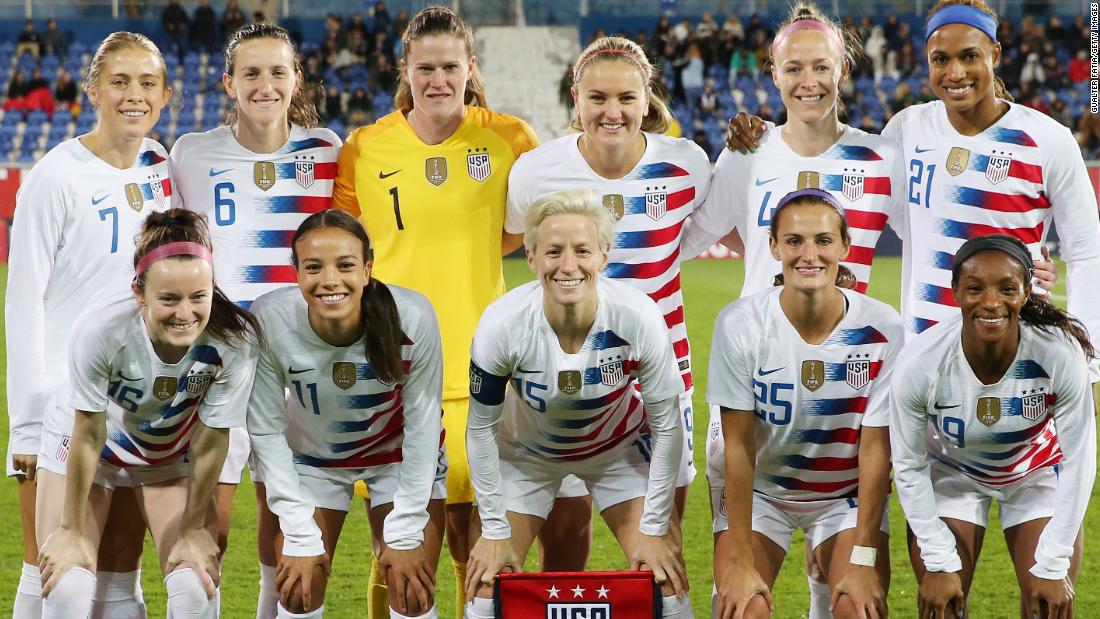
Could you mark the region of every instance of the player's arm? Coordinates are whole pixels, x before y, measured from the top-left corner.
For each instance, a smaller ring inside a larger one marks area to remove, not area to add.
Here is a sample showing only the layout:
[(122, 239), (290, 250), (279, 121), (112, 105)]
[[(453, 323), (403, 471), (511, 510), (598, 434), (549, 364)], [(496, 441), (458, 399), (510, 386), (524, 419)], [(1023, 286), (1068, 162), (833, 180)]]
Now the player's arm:
[(738, 213), (742, 211), (745, 198), (744, 174), (739, 171), (749, 165), (745, 156), (723, 149), (715, 166), (706, 194), (699, 207), (689, 217), (684, 227), (680, 244), (682, 259), (692, 259), (732, 232), (738, 220)]
[(332, 202), (332, 208), (346, 211), (358, 218), (361, 214), (356, 187), (355, 178), (357, 164), (360, 156), (359, 152), (357, 132), (354, 132), (340, 150), (338, 158), (337, 174), (334, 180)]
[(502, 256), (506, 257), (523, 246), (523, 234), (510, 234), (505, 231), (502, 236)]

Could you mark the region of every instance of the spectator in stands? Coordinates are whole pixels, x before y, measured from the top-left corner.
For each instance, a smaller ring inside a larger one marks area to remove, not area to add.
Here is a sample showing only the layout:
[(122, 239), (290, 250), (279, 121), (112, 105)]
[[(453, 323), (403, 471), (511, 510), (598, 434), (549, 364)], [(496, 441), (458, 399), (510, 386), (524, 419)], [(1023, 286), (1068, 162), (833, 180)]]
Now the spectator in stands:
[(1088, 49), (1090, 37), (1090, 30), (1087, 24), (1083, 13), (1078, 13), (1070, 30), (1077, 34), (1068, 38), (1069, 51), (1074, 52)]
[(663, 14), (659, 19), (654, 30), (654, 40), (660, 42), (662, 46), (671, 38), (672, 25), (668, 16)]
[[(1051, 109), (1044, 100), (1040, 92), (1030, 92), (1026, 98), (1024, 97), (1023, 90), (1021, 90), (1020, 99), (1023, 105), (1045, 114), (1050, 115)], [(1027, 90), (1031, 90), (1029, 87)]]
[(20, 69), (16, 69), (10, 82), (7, 91), (7, 99), (4, 104), (3, 108), (5, 112), (14, 110), (18, 111), (22, 111), (26, 109), (26, 96), (29, 91), (28, 84), (24, 72)]
[(694, 133), (693, 140), (697, 145), (707, 153), (708, 158), (712, 157), (713, 147), (709, 140), (705, 131), (701, 129), (697, 129)]
[(574, 66), (571, 62), (567, 67), (565, 72), (559, 81), (559, 100), (561, 104), (565, 106), (567, 113), (567, 124), (573, 118), (574, 104), (574, 99), (572, 95)]
[(54, 90), (54, 98), (57, 103), (66, 107), (74, 117), (79, 114), (80, 108), (78, 101), (78, 89), (76, 84), (72, 79), (69, 73), (62, 67), (58, 72), (56, 84)]
[(859, 39), (865, 50), (875, 25), (873, 18), (868, 15), (864, 15), (861, 20), (858, 30)]
[(898, 53), (897, 60), (897, 67), (899, 74), (903, 77), (909, 77), (918, 73), (923, 64), (916, 54), (913, 46), (911, 42), (907, 40), (902, 46)]
[(374, 65), (378, 68), (375, 72), (371, 73), (370, 77), (373, 81), (377, 89), (383, 92), (393, 92), (396, 85), (396, 74), (393, 65), (388, 55), (381, 53), (376, 53)]
[(190, 19), (178, 0), (169, 0), (162, 13), (161, 24), (169, 42), (170, 49), (182, 58), (186, 46), (186, 38), (188, 34)]
[(373, 102), (369, 92), (366, 88), (360, 87), (356, 87), (347, 101), (347, 122), (349, 129), (368, 124), (374, 121), (373, 106)]
[(1072, 129), (1074, 122), (1071, 111), (1064, 101), (1060, 99), (1056, 99), (1051, 103), (1049, 115), (1063, 125)]
[(705, 65), (700, 48), (696, 43), (690, 43), (687, 49), (686, 57), (677, 63), (681, 68), (680, 79), (684, 92), (685, 100), (693, 104), (697, 103), (700, 94), (704, 86)]
[(345, 26), (345, 31), (349, 34), (353, 31), (359, 31), (365, 41), (369, 38), (370, 33), (365, 22), (364, 22), (362, 13), (357, 12), (353, 15)]
[(900, 22), (898, 14), (894, 13), (887, 16), (886, 23), (884, 27), (884, 34), (886, 42), (886, 49), (896, 51), (900, 49), (901, 41), (899, 32), (900, 28)]
[(1058, 60), (1053, 54), (1043, 56), (1042, 65), (1044, 77), (1042, 86), (1047, 89), (1057, 91), (1069, 86), (1069, 82), (1065, 72)]
[(742, 75), (755, 76), (758, 71), (757, 58), (756, 54), (745, 47), (740, 47), (733, 52), (730, 58), (729, 65), (729, 70), (731, 82), (733, 81), (736, 75)]
[[(393, 21), (387, 9), (383, 0), (378, 0), (373, 8), (371, 12), (373, 22), (376, 34), (379, 31), (388, 33), (392, 30)], [(398, 32), (404, 32), (402, 30)]]
[(47, 21), (46, 31), (42, 33), (40, 41), (43, 53), (64, 56), (67, 52), (69, 43), (67, 37), (63, 32), (59, 30), (56, 19), (50, 17)]
[[(714, 85), (713, 80), (708, 79), (695, 104), (697, 111), (702, 114), (720, 118), (720, 112), (718, 104), (718, 93)], [(708, 155), (710, 151), (707, 149)]]
[(1032, 52), (1027, 55), (1021, 71), (1020, 78), (1021, 87), (1025, 84), (1034, 84), (1038, 85), (1043, 83), (1045, 79), (1045, 72), (1040, 62), (1039, 54), (1036, 52)]
[(17, 58), (25, 53), (29, 54), (37, 58), (40, 53), (40, 34), (36, 31), (33, 20), (27, 19), (24, 25), (24, 30), (18, 35), (15, 55)]
[(683, 19), (674, 26), (671, 31), (672, 38), (678, 46), (683, 46), (692, 34), (692, 27), (688, 19)]
[(227, 40), (248, 21), (245, 16), (241, 11), (236, 0), (227, 0), (226, 8), (220, 20), (221, 35), (223, 40)]
[(895, 114), (916, 102), (916, 98), (907, 82), (900, 82), (896, 88), (890, 106), (891, 111)]
[(324, 121), (331, 124), (335, 121), (344, 122), (344, 114), (341, 103), (342, 97), (339, 89), (334, 85), (327, 86), (324, 104)]
[(740, 20), (735, 14), (731, 13), (727, 17), (722, 26), (722, 31), (731, 35), (736, 40), (740, 42), (745, 40), (745, 34), (744, 29)]
[(708, 39), (717, 34), (719, 27), (713, 16), (708, 12), (704, 12), (700, 20), (695, 29), (695, 35), (701, 39)]
[(772, 34), (764, 25), (759, 14), (753, 14), (750, 18), (749, 24), (745, 29), (745, 36), (746, 40), (753, 41), (758, 39), (758, 34), (763, 35), (758, 40), (763, 40), (770, 39)]
[(199, 0), (199, 4), (194, 13), (190, 33), (190, 42), (194, 48), (211, 53), (218, 51), (219, 41), (217, 25), (217, 17), (214, 10), (209, 6), (209, 0)]
[(336, 53), (346, 45), (346, 34), (343, 28), (342, 22), (339, 16), (330, 13), (326, 18), (325, 27), (325, 46), (330, 46), (331, 48), (326, 55)]
[(1077, 139), (1080, 146), (1086, 159), (1100, 159), (1100, 115), (1092, 114), (1086, 110), (1081, 116), (1078, 121), (1077, 128)]
[(394, 33), (403, 33), (409, 24), (410, 18), (408, 12), (401, 8), (394, 18), (391, 30)]
[(1077, 52), (1069, 64), (1067, 72), (1067, 77), (1072, 84), (1076, 84), (1089, 79), (1090, 73), (1090, 68), (1088, 58), (1088, 53), (1082, 49)]

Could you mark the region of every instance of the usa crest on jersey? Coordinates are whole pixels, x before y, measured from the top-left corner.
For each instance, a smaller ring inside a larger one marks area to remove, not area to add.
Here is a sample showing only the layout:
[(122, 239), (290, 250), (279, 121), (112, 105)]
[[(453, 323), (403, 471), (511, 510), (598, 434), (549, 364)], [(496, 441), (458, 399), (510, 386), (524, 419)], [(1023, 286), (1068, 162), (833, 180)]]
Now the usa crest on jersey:
[(851, 173), (845, 172), (842, 178), (842, 193), (849, 201), (855, 201), (861, 198), (864, 194), (864, 181), (865, 177), (863, 174)]
[(202, 393), (209, 387), (213, 380), (212, 374), (206, 373), (188, 375), (186, 379), (186, 390), (189, 394), (198, 395)]
[(315, 180), (315, 164), (311, 155), (309, 158), (295, 158), (295, 181), (303, 188), (308, 188), (314, 184)]
[(1033, 421), (1038, 419), (1046, 413), (1046, 398), (1045, 393), (1037, 393), (1039, 394), (1027, 395), (1022, 398), (1022, 416), (1029, 421)]
[(616, 358), (607, 360), (599, 365), (601, 379), (601, 383), (608, 386), (614, 386), (624, 378), (623, 366), (621, 356), (617, 356)]
[(986, 170), (986, 177), (991, 183), (995, 185), (1007, 179), (1011, 165), (1011, 160), (1008, 156), (994, 154), (990, 156)]
[(483, 181), (490, 175), (491, 171), (490, 158), (487, 152), (487, 148), (476, 148), (468, 151), (467, 159), (468, 173), (471, 178), (479, 182)]
[(150, 183), (151, 192), (154, 200), (158, 207), (164, 207), (165, 199), (163, 183), (159, 176), (155, 176)]
[(648, 187), (645, 194), (646, 213), (652, 220), (659, 220), (667, 212), (667, 193), (657, 189), (665, 189), (654, 187), (652, 191)]
[(867, 385), (870, 380), (870, 362), (869, 358), (859, 359), (857, 354), (855, 358), (851, 358), (846, 361), (846, 383), (854, 389), (860, 389)]

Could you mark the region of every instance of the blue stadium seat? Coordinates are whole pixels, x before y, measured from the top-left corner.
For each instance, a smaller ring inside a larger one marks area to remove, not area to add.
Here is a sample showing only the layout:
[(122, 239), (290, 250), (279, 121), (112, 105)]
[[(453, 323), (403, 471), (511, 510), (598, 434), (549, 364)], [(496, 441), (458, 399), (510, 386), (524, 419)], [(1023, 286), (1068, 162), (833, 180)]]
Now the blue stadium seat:
[(22, 116), (19, 112), (9, 111), (4, 113), (3, 117), (0, 121), (0, 126), (5, 127), (14, 127), (23, 120)]
[(200, 131), (207, 131), (216, 128), (222, 123), (222, 119), (215, 115), (210, 115), (204, 114), (201, 123)]
[(71, 57), (75, 57), (79, 59), (83, 54), (90, 53), (91, 49), (83, 42), (78, 39), (71, 42), (69, 49), (69, 53)]
[(346, 131), (344, 123), (338, 120), (333, 120), (327, 124), (328, 128), (334, 132), (338, 136), (343, 140), (346, 136), (345, 130)]
[(45, 54), (40, 59), (40, 65), (43, 70), (51, 69), (55, 70), (61, 66), (60, 59), (56, 55), (50, 54)]
[(48, 121), (49, 117), (43, 110), (32, 110), (27, 117), (28, 128), (33, 127), (31, 126), (37, 127)]

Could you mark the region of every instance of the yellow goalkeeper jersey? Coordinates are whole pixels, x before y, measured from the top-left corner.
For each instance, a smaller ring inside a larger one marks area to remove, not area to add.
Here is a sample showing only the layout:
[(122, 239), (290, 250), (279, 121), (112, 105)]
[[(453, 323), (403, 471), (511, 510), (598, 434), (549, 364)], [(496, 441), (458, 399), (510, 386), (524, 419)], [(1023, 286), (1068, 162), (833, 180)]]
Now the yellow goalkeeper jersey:
[(478, 321), (486, 306), (504, 292), (501, 249), (509, 172), (517, 157), (539, 144), (529, 125), (515, 117), (468, 105), (463, 122), (451, 137), (437, 145), (423, 144), (399, 110), (351, 133), (341, 151), (333, 198), (334, 206), (358, 215), (371, 237), (375, 248), (374, 276), (379, 280), (413, 289), (429, 297), (438, 316), (443, 347), (444, 369), (443, 399), (468, 398), (469, 347)]

